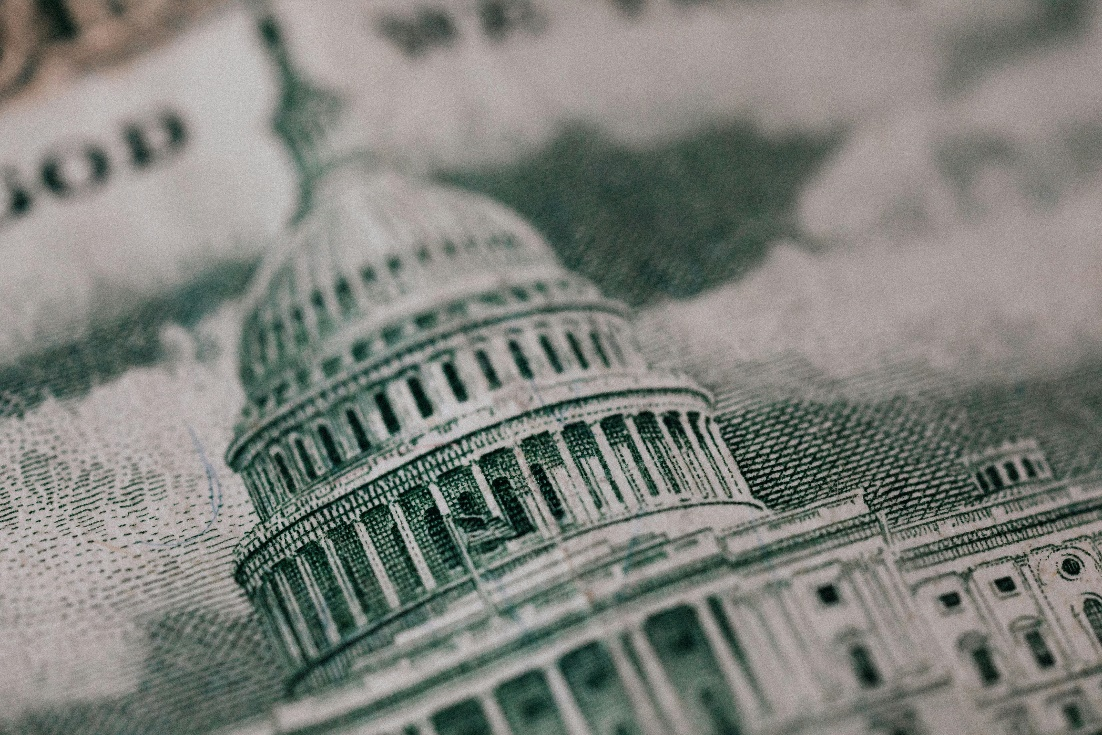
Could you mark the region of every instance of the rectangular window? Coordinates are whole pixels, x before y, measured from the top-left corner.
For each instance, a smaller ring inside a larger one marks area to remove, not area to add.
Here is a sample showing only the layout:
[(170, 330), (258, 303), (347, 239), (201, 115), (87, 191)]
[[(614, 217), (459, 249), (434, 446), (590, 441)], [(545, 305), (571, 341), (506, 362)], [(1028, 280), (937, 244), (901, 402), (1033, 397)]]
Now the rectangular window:
[(345, 415), (350, 428), (352, 432), (358, 448), (361, 452), (369, 450), (371, 445), (361, 421), (353, 408), (348, 408)]
[(468, 400), (469, 396), (465, 386), (460, 377), (454, 363), (450, 362), (445, 362), (442, 366), (442, 371), (451, 391), (458, 402), (464, 402)]
[(491, 390), (501, 387), (501, 382), (491, 361), (485, 351), (481, 350), (476, 350), (475, 357), (480, 369), (487, 381), (488, 386)]
[(433, 406), (427, 395), (419, 378), (415, 377), (411, 377), (406, 381), (418, 411), (422, 418), (428, 418), (433, 414), (434, 410)]
[(530, 671), (498, 686), (495, 692), (495, 697), (501, 707), (511, 731), (515, 733), (540, 733), (540, 735), (569, 735), (569, 731), (561, 718), (558, 706), (543, 673), (539, 671)]
[(546, 335), (541, 335), (539, 339), (542, 348), (553, 370), (557, 373), (563, 373), (563, 366), (559, 357), (549, 339)]
[(518, 343), (514, 340), (509, 340), (508, 346), (519, 374), (524, 379), (529, 380), (534, 377), (530, 364), (527, 357)]
[(400, 429), (400, 424), (387, 395), (382, 391), (375, 393), (374, 400), (380, 412), (381, 417), (387, 430), (391, 434), (396, 434)]
[(574, 356), (580, 368), (584, 370), (589, 369), (589, 363), (576, 336), (571, 332), (567, 332), (566, 336)]
[(997, 683), (1001, 677), (990, 650), (987, 646), (978, 646), (972, 650), (971, 655), (979, 677), (981, 682), (986, 686), (991, 686)]
[(939, 595), (938, 600), (945, 609), (951, 609), (959, 607), (961, 603), (961, 598), (960, 593), (953, 591)]
[(839, 592), (836, 586), (832, 584), (826, 584), (817, 588), (816, 593), (820, 601), (823, 605), (832, 606), (840, 603), (841, 599)]
[(434, 731), (439, 735), (493, 735), (493, 731), (480, 704), (475, 699), (468, 699), (434, 714), (430, 719)]

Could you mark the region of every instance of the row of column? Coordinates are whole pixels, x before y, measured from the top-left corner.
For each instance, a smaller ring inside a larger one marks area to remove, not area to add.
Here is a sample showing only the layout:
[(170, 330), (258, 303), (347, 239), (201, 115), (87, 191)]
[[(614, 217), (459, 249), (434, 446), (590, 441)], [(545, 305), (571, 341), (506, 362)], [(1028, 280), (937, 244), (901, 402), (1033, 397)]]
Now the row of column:
[(684, 603), (575, 648), (544, 665), (512, 676), (403, 728), (402, 732), (420, 735), (675, 735), (737, 735), (744, 730), (745, 714), (734, 704), (753, 697), (747, 673), (739, 660), (738, 643), (723, 631), (730, 629), (723, 602), (713, 597)]
[[(403, 735), (687, 735), (734, 735), (759, 728), (766, 723), (808, 716), (810, 707), (819, 705), (822, 691), (807, 690), (791, 676), (804, 669), (809, 657), (823, 654), (802, 647), (798, 630), (775, 630), (778, 618), (759, 619), (728, 598), (713, 594), (685, 599), (576, 648), (543, 665), (489, 684), (468, 698), (437, 711), (402, 729)], [(864, 689), (883, 685), (876, 661), (890, 653), (855, 639), (848, 647), (849, 670), (837, 672)], [(913, 727), (899, 732), (921, 732), (916, 722)]]
[(474, 395), (492, 393), (513, 380), (531, 380), (559, 374), (636, 366), (639, 357), (632, 351), (625, 352), (617, 339), (615, 325), (591, 323), (582, 328), (563, 325), (555, 329), (531, 330), (481, 345), (471, 352), (457, 351), (448, 358), (423, 365), (420, 370), (407, 373), (353, 402), (347, 402), (266, 446), (241, 472), (261, 518), (267, 518), (282, 502), (350, 460), (372, 450), (400, 432), (423, 431), (430, 422), (459, 415)]
[(388, 503), (374, 506), (304, 545), (269, 569), (255, 595), (270, 617), (270, 624), (297, 664), (310, 660), (355, 631), (469, 572), (468, 566), (488, 564), (524, 537), (550, 538), (563, 531), (686, 501), (735, 498), (741, 494), (737, 470), (711, 419), (693, 411), (687, 414), (643, 412), (635, 416), (614, 415), (592, 424), (577, 422), (526, 438), (517, 446), (493, 450), (474, 461), (440, 474), (435, 481), (398, 492)]

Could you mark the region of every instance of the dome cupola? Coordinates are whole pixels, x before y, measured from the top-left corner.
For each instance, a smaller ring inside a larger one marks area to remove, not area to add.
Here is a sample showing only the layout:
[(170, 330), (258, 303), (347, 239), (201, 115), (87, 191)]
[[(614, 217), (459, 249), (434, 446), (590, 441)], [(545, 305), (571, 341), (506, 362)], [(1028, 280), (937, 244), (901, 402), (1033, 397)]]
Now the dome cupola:
[(439, 306), (458, 310), (465, 297), (513, 287), (516, 294), (527, 288), (571, 287), (597, 295), (595, 290), (563, 269), (546, 243), (521, 217), (490, 199), (454, 188), (416, 184), (396, 174), (369, 174), (353, 167), (330, 175), (317, 193), (317, 206), (297, 227), (280, 250), (263, 265), (248, 298), (240, 348), (241, 375), (252, 411), (261, 414), (346, 370), (348, 365), (399, 351), (412, 339), (440, 321)]

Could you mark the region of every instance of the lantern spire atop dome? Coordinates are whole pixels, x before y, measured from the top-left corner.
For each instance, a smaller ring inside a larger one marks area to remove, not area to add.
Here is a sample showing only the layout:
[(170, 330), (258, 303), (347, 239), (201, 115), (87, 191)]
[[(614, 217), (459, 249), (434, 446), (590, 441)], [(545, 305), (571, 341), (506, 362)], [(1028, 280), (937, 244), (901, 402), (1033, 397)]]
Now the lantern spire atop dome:
[(286, 148), (294, 164), (299, 180), (299, 199), (292, 221), (299, 221), (311, 207), (317, 183), (333, 163), (334, 158), (327, 145), (328, 135), (340, 117), (344, 104), (339, 95), (310, 81), (293, 63), (280, 27), (266, 0), (254, 0), (260, 35), (268, 55), (278, 71), (281, 90), (279, 104), (272, 121), (272, 128)]

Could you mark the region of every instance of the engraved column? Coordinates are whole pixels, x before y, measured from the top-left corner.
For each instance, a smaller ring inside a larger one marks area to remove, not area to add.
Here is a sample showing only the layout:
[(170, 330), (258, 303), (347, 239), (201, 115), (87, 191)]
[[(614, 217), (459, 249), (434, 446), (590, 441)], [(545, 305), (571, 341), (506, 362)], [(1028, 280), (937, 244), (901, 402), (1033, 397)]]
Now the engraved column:
[(642, 457), (646, 469), (658, 489), (660, 496), (664, 494), (668, 496), (673, 494), (664, 476), (660, 471), (649, 448), (642, 439), (635, 421), (636, 416), (625, 416), (625, 421), (629, 435)]
[(290, 625), (295, 632), (303, 651), (307, 657), (313, 657), (317, 652), (309, 627), (299, 607), (298, 602), (290, 585), (279, 570), (274, 570), (271, 577), (275, 583), (277, 593), (280, 597), (290, 617)]
[(696, 485), (692, 474), (684, 460), (666, 424), (662, 415), (656, 415), (656, 421), (662, 436), (662, 440), (666, 450), (665, 454), (668, 461), (672, 463), (672, 471), (681, 476), (686, 495), (692, 495)]
[(581, 507), (582, 512), (575, 511), (579, 519), (599, 520), (600, 515), (589, 493), (588, 486), (577, 467), (561, 432), (556, 431), (552, 433), (558, 450), (562, 455), (567, 472), (573, 485), (572, 492), (566, 494), (564, 500), (570, 504), (573, 509)]
[(543, 670), (549, 688), (555, 701), (564, 724), (571, 735), (591, 735), (590, 729), (569, 688), (568, 684), (556, 665), (552, 665)]
[(353, 526), (358, 538), (364, 550), (371, 569), (390, 608), (397, 608), (400, 604), (400, 599), (396, 589), (386, 570), (383, 562), (373, 542), (365, 525), (360, 521), (354, 521)]
[(700, 467), (711, 486), (711, 494), (718, 498), (721, 493), (727, 495), (722, 490), (728, 486), (718, 476), (705, 448), (699, 442), (690, 419), (687, 414), (683, 419), (686, 426), (686, 435), (695, 457), (696, 462)]
[(645, 731), (650, 735), (666, 735), (670, 730), (670, 724), (665, 714), (659, 710), (646, 681), (642, 677), (625, 648), (625, 640), (630, 639), (631, 633), (625, 632), (617, 636), (614, 636), (606, 641), (611, 657)]
[(696, 735), (692, 731), (684, 709), (675, 689), (666, 674), (655, 651), (643, 632), (632, 627), (626, 634), (625, 642), (631, 645), (636, 652), (644, 673), (654, 692), (659, 704), (667, 715), (673, 730), (678, 735)]
[(624, 473), (617, 456), (606, 436), (602, 427), (598, 421), (590, 426), (594, 436), (599, 450), (612, 476), (613, 481), (619, 486), (623, 500), (621, 501), (616, 498), (614, 493), (608, 493), (606, 498), (610, 504), (635, 511), (638, 507), (638, 502), (633, 486)]
[(552, 514), (540, 489), (539, 484), (533, 474), (523, 451), (516, 447), (513, 452), (524, 476), (527, 489), (520, 494), (527, 499), (528, 511), (535, 521), (541, 534), (548, 536), (556, 534), (558, 529), (558, 523)]
[(307, 591), (322, 622), (326, 638), (332, 643), (340, 642), (340, 635), (326, 600), (314, 577), (313, 571), (302, 556), (296, 556), (294, 562), (306, 586)]
[(703, 600), (693, 600), (692, 604), (707, 640), (730, 688), (736, 695), (735, 702), (740, 705), (758, 701), (748, 679), (750, 673), (744, 670), (731, 651), (727, 640), (720, 628), (710, 607)]
[(493, 735), (512, 735), (512, 731), (509, 725), (506, 717), (500, 706), (491, 693), (477, 697), (479, 702), (485, 715), (486, 719), (489, 724)]
[(492, 492), (488, 482), (477, 461), (472, 461), (469, 466), (470, 467), (476, 483), (485, 503), (494, 517), (505, 519), (504, 514)]
[(388, 508), (398, 528), (400, 535), (413, 563), (422, 584), (426, 590), (432, 590), (437, 586), (427, 562), (424, 557), (399, 503), (391, 501)]
[(354, 592), (350, 581), (347, 576), (343, 565), (340, 561), (334, 544), (328, 537), (322, 537), (320, 541), (321, 546), (325, 552), (326, 557), (354, 619), (355, 624), (359, 627), (367, 624), (367, 618)]
[(704, 417), (704, 421), (707, 434), (711, 437), (716, 446), (717, 455), (733, 481), (735, 486), (743, 494), (749, 494), (749, 487), (739, 470), (734, 458), (717, 426), (710, 417)]

